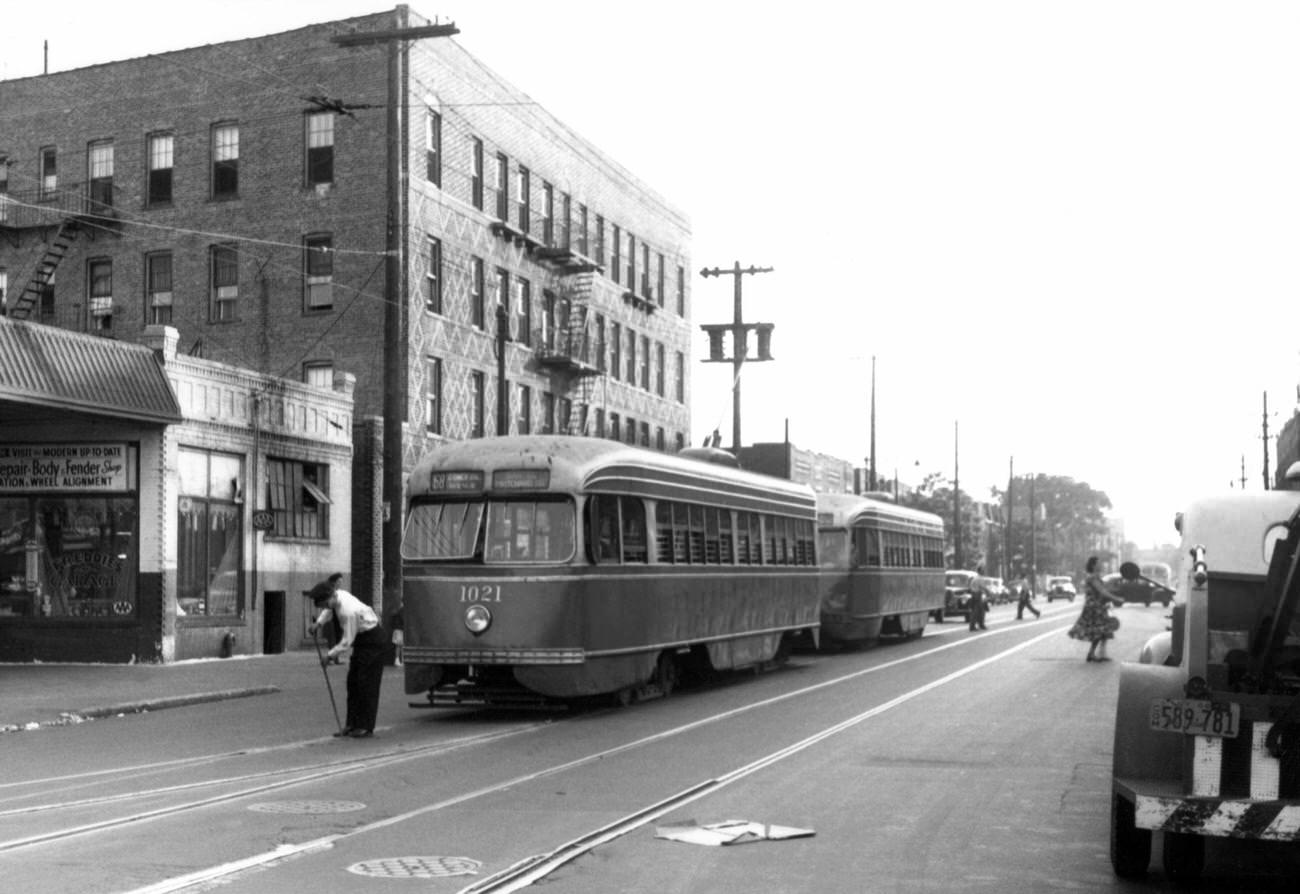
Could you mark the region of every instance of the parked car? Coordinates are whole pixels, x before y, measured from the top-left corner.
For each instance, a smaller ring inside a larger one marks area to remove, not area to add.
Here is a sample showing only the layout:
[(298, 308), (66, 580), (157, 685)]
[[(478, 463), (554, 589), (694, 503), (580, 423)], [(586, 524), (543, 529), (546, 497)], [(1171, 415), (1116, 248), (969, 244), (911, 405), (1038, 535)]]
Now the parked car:
[(1071, 578), (1067, 576), (1052, 576), (1047, 579), (1046, 586), (1046, 597), (1049, 604), (1056, 599), (1066, 599), (1073, 602), (1077, 594), (1074, 584)]
[(1121, 565), (1119, 572), (1108, 574), (1102, 578), (1104, 584), (1114, 593), (1124, 598), (1126, 604), (1139, 602), (1148, 607), (1154, 601), (1167, 608), (1173, 600), (1174, 590), (1140, 574), (1139, 566), (1131, 562), (1126, 562)]
[(965, 618), (969, 618), (970, 600), (979, 592), (976, 588), (975, 583), (978, 576), (975, 571), (955, 570), (948, 570), (945, 575), (945, 615), (959, 615)]
[(982, 591), (989, 605), (1001, 604), (1011, 600), (1011, 593), (1001, 577), (981, 576), (976, 578), (975, 586)]

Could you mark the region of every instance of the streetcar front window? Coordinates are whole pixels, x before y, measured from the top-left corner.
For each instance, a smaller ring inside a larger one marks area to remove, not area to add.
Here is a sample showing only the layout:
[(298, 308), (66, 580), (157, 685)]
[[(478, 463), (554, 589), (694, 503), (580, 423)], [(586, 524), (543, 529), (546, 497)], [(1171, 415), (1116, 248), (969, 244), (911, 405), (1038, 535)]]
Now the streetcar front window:
[(488, 509), (486, 562), (490, 564), (523, 563), (563, 563), (573, 558), (575, 543), (575, 508), (570, 499), (543, 501), (490, 501)]
[(402, 558), (412, 560), (448, 560), (473, 558), (484, 508), (483, 502), (423, 502), (412, 506), (406, 522), (401, 551)]

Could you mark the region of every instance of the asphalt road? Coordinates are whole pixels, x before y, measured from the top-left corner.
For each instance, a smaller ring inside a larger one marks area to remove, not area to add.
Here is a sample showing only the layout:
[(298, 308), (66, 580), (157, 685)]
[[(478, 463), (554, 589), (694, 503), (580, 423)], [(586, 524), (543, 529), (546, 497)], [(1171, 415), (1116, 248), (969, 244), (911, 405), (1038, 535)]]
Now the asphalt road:
[[(1115, 881), (1107, 857), (1110, 754), (1117, 666), (1165, 623), (1162, 608), (1124, 608), (1111, 664), (1084, 663), (1085, 646), (1064, 636), (1080, 605), (1056, 603), (1037, 621), (1016, 622), (1012, 605), (994, 609), (987, 632), (970, 633), (962, 623), (931, 625), (922, 638), (857, 652), (798, 654), (779, 672), (738, 676), (628, 708), (575, 714), (408, 711), (367, 741), (323, 738), (319, 708), (266, 697), (207, 704), (5, 738), (5, 780), (0, 783), (0, 876), (5, 890), (30, 892), (297, 891), (507, 892), (528, 886), (566, 892), (886, 892), (1163, 891), (1158, 853), (1147, 881)], [(1211, 850), (1203, 891), (1293, 890), (1293, 882), (1257, 854)], [(657, 838), (657, 831), (736, 820), (755, 822), (753, 840), (726, 847)], [(764, 837), (773, 826), (800, 833), (783, 841)]]

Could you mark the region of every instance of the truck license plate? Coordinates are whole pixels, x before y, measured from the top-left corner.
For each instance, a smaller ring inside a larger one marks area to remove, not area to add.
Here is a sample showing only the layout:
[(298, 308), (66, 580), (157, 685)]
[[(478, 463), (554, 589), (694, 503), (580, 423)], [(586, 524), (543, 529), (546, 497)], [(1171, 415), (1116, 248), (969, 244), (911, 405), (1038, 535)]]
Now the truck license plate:
[(1155, 699), (1151, 702), (1149, 720), (1150, 727), (1155, 730), (1231, 738), (1238, 736), (1240, 724), (1240, 705), (1229, 702), (1215, 702), (1191, 699)]

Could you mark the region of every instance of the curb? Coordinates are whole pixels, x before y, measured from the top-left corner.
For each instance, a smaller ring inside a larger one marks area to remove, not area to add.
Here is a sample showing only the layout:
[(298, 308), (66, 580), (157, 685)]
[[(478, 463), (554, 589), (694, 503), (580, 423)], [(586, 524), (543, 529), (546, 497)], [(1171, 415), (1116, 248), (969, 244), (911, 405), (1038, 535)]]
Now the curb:
[(23, 723), (0, 726), (0, 733), (27, 731), (56, 726), (73, 725), (97, 719), (225, 700), (277, 693), (281, 691), (280, 687), (271, 685), (239, 689), (205, 692), (81, 709), (60, 714), (58, 719), (52, 721)]

